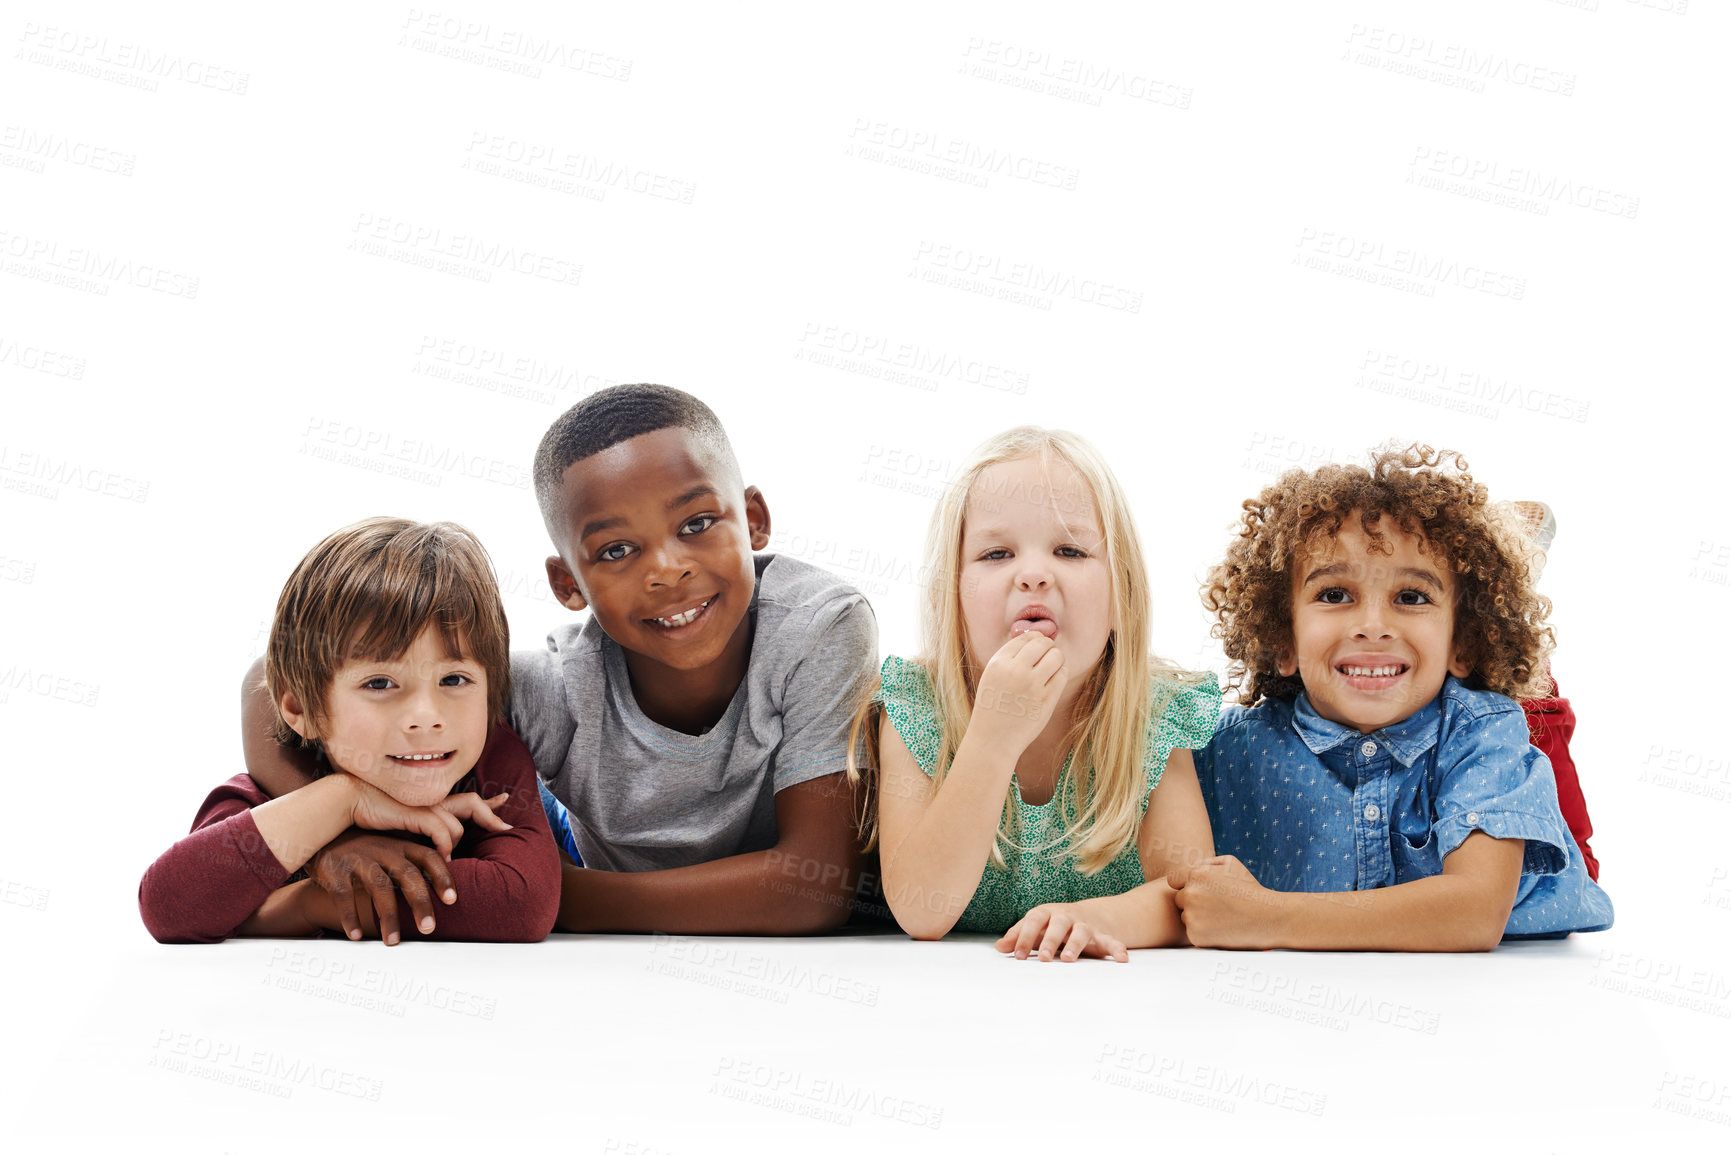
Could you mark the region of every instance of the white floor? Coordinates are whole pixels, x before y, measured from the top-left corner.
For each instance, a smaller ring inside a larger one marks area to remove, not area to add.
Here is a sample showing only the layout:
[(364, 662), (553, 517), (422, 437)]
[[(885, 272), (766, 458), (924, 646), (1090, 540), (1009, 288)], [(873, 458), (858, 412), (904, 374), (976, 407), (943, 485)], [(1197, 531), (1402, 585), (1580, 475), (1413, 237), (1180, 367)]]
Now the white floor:
[(1653, 1142), (1681, 1151), (1721, 1149), (1731, 1110), (1722, 1076), (1731, 991), (1724, 969), (1700, 968), (1638, 937), (1616, 931), (1557, 943), (1509, 944), (1489, 956), (1417, 957), (1192, 951), (1136, 952), (1128, 965), (1016, 962), (975, 938), (927, 945), (888, 935), (779, 940), (561, 936), (534, 947), (243, 941), (214, 948), (164, 948), (123, 933), (101, 957), (62, 961), (50, 977), (28, 964), (17, 977), (51, 984), (53, 999), (23, 998), (15, 1009), (33, 1046), (8, 1076), (30, 1150), (102, 1142), (140, 1149), (306, 1152), (309, 1141), (478, 1143), (553, 1142), (575, 1151), (942, 1150), (1008, 1138), (1022, 1148), (1143, 1141), (1337, 1150), (1371, 1134), (1409, 1149), (1629, 1150)]

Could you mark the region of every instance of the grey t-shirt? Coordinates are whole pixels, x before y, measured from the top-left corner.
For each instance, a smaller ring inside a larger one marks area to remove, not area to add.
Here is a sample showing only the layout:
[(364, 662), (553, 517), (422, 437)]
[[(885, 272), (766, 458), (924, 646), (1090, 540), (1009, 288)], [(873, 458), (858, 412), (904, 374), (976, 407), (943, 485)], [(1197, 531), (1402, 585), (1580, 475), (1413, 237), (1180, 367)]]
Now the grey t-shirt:
[(862, 594), (820, 568), (789, 557), (761, 553), (755, 557), (757, 580), (751, 607), (754, 635), (746, 676), (720, 719), (706, 734), (690, 735), (661, 726), (641, 713), (631, 689), (623, 651), (591, 618), (553, 630), (542, 651), (513, 651), (511, 724), (526, 743), (548, 788), (570, 812), (572, 833), (585, 866), (621, 871), (660, 870), (772, 847), (777, 839), (773, 794), (804, 781), (844, 770), (847, 734), (854, 711), (868, 695), (876, 670), (876, 619)]

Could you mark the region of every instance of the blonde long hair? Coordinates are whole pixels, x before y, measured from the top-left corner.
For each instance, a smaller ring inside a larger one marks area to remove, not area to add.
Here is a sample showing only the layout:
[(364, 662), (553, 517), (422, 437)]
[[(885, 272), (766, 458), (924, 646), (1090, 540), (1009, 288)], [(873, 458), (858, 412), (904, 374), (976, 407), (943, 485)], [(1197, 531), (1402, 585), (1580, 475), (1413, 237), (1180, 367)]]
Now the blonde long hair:
[[(1078, 696), (1066, 744), (1073, 757), (1056, 803), (1072, 818), (1060, 837), (1083, 874), (1098, 873), (1134, 841), (1147, 785), (1143, 770), (1149, 726), (1181, 686), (1197, 679), (1151, 653), (1149, 600), (1143, 552), (1124, 492), (1099, 452), (1082, 437), (1067, 431), (1021, 425), (990, 438), (972, 453), (937, 505), (929, 530), (922, 610), (922, 654), (917, 660), (934, 685), (941, 736), (933, 776), (933, 789), (941, 787), (971, 718), (978, 672), (989, 657), (969, 655), (959, 589), (962, 542), (969, 499), (984, 470), (998, 464), (1035, 457), (1048, 468), (1053, 457), (1067, 465), (1085, 482), (1101, 521), (1114, 624), (1104, 653)], [(869, 703), (856, 714), (849, 750), (849, 772), (855, 781), (866, 780), (868, 801), (861, 825), (868, 846), (876, 840), (874, 773), (860, 773), (862, 744), (868, 766), (876, 767), (881, 706)], [(1006, 847), (1020, 847), (1015, 784), (1010, 785), (990, 862), (1004, 868)], [(1150, 694), (1151, 674), (1164, 674)]]

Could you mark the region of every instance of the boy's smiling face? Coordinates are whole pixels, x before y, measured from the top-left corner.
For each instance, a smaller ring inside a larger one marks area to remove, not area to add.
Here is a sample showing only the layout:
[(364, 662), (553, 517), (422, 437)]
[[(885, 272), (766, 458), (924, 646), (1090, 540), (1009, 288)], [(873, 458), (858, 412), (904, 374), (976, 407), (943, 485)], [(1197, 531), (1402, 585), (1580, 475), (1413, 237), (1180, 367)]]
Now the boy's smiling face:
[(1373, 553), (1355, 510), (1332, 538), (1324, 537), (1293, 566), (1292, 628), (1296, 654), (1281, 655), (1278, 667), (1283, 676), (1299, 675), (1313, 707), (1323, 717), (1368, 733), (1411, 716), (1438, 695), (1447, 674), (1465, 678), (1471, 668), (1461, 660), (1454, 646), (1455, 584), (1452, 573), (1425, 549), (1423, 540), (1386, 522), (1379, 527), (1393, 553)]
[(376, 787), (406, 805), (429, 806), (441, 800), (474, 767), (485, 746), (490, 729), (486, 669), (465, 642), (466, 657), (449, 655), (437, 628), (425, 627), (405, 654), (393, 659), (349, 659), (334, 673), (327, 697), (326, 717), (315, 727), (291, 692), (283, 695), (278, 706), (288, 724), (305, 738), (319, 737), (331, 765)]
[(742, 671), (751, 640), (747, 613), (756, 586), (753, 552), (769, 544), (769, 514), (757, 487), (742, 488), (736, 464), (727, 452), (684, 428), (670, 427), (635, 436), (570, 465), (563, 476), (564, 535), (560, 555), (546, 559), (553, 594), (571, 610), (590, 609), (603, 630), (625, 649), (635, 678), (658, 666), (688, 673)]

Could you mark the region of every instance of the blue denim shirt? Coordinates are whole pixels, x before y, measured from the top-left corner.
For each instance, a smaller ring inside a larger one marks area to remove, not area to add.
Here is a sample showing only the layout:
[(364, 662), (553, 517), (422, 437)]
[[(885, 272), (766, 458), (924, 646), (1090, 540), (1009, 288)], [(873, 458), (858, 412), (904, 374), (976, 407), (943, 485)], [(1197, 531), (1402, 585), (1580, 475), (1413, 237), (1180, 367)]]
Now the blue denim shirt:
[(1445, 858), (1475, 829), (1497, 838), (1526, 840), (1521, 877), (1506, 936), (1551, 936), (1610, 927), (1613, 917), (1611, 901), (1591, 877), (1561, 815), (1549, 759), (1531, 745), (1522, 708), (1506, 696), (1469, 689), (1451, 675), (1435, 699), (1409, 718), (1367, 735), (1319, 716), (1303, 693), (1294, 702), (1266, 701), (1255, 707), (1229, 706), (1221, 714), (1212, 743), (1193, 754), (1219, 853), (1237, 856), (1263, 885), (1279, 891), (1334, 892), (1379, 888), (1437, 875)]

